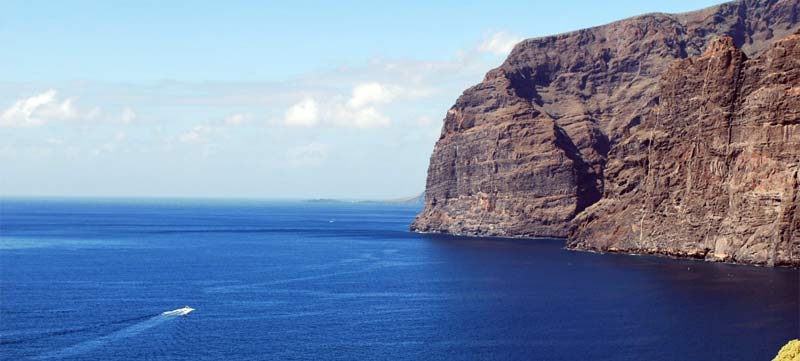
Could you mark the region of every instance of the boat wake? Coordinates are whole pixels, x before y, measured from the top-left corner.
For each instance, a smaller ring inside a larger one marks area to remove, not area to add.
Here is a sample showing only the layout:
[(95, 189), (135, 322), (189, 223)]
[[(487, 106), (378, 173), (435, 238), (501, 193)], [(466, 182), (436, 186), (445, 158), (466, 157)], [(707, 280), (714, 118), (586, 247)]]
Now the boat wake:
[(157, 326), (163, 323), (180, 316), (184, 316), (195, 310), (187, 306), (186, 307), (162, 313), (148, 318), (143, 321), (121, 329), (106, 335), (57, 350), (51, 351), (41, 355), (36, 359), (61, 359), (89, 352), (96, 349), (113, 342), (137, 335), (144, 331)]
[(65, 329), (58, 329), (30, 334), (4, 335), (0, 335), (0, 346), (32, 342), (44, 339), (88, 331), (89, 331), (97, 327), (102, 327), (110, 325), (124, 324), (136, 321), (139, 321), (153, 317), (153, 315), (146, 315), (133, 318), (123, 319), (103, 324), (98, 324), (88, 327)]

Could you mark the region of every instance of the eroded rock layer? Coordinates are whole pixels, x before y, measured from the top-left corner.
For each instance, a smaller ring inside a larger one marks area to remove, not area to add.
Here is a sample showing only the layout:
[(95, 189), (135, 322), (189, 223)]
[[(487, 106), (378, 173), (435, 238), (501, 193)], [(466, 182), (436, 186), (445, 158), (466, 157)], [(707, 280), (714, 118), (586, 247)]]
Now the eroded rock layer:
[(772, 0), (768, 1), (738, 1), (686, 14), (649, 14), (597, 27), (559, 35), (526, 40), (517, 45), (504, 63), (488, 73), (481, 83), (466, 90), (446, 115), (441, 135), (432, 154), (427, 180), (425, 208), (411, 226), (412, 230), (470, 235), (567, 237), (572, 218), (599, 200), (604, 191), (604, 175), (609, 149), (643, 121), (652, 108), (658, 104), (658, 79), (673, 61), (699, 55), (709, 42), (721, 35), (729, 35), (747, 56), (759, 53), (777, 39), (789, 35), (797, 28), (800, 0)]
[(800, 265), (800, 201), (798, 189), (800, 182), (800, 32), (776, 43), (761, 55), (750, 61), (728, 36), (713, 42), (702, 56), (676, 62), (661, 78), (659, 104), (651, 108), (639, 127), (611, 149), (605, 171), (605, 193), (603, 199), (576, 217), (569, 243), (569, 247), (607, 251), (662, 254), (719, 261), (769, 265)]

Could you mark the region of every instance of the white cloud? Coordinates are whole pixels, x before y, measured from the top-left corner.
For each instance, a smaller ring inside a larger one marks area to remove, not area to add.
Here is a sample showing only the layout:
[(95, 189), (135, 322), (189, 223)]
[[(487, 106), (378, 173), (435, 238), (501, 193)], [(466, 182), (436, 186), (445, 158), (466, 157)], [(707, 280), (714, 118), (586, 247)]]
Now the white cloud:
[[(344, 128), (367, 128), (386, 127), (391, 124), (390, 118), (379, 111), (375, 106), (354, 106), (352, 102), (340, 97), (334, 97), (323, 103), (318, 103), (314, 98), (307, 98), (291, 106), (285, 113), (284, 124), (288, 126), (303, 127), (328, 126)], [(354, 104), (364, 104), (359, 101)]]
[(286, 111), (284, 121), (286, 125), (292, 126), (311, 127), (316, 125), (319, 120), (319, 108), (316, 102), (313, 98), (307, 98), (293, 105)]
[(187, 144), (203, 144), (208, 146), (214, 138), (221, 136), (225, 136), (227, 132), (227, 128), (239, 126), (249, 121), (253, 117), (248, 113), (235, 113), (219, 121), (219, 120), (193, 126), (187, 131), (179, 135), (177, 139), (179, 142)]
[(366, 107), (356, 108), (351, 106), (333, 103), (326, 119), (332, 126), (344, 128), (376, 128), (387, 127), (391, 125), (391, 119), (374, 107)]
[(252, 117), (250, 114), (244, 113), (235, 113), (225, 118), (223, 122), (227, 125), (231, 125), (235, 126), (244, 124), (248, 122)]
[(497, 32), (487, 37), (478, 47), (479, 52), (485, 52), (503, 56), (508, 54), (516, 44), (520, 42), (524, 38), (503, 32)]
[(67, 98), (59, 103), (55, 98), (53, 101), (36, 108), (32, 115), (45, 120), (56, 120), (73, 119), (77, 117), (77, 111), (73, 103), (73, 99)]
[(287, 158), (291, 166), (314, 166), (319, 165), (325, 161), (328, 157), (329, 149), (328, 145), (320, 143), (311, 143), (309, 144), (288, 149), (287, 154)]
[[(86, 110), (82, 110), (75, 105), (75, 99), (70, 97), (60, 98), (57, 90), (51, 88), (39, 94), (18, 100), (9, 107), (0, 113), (0, 127), (31, 127), (40, 126), (51, 122), (58, 121), (88, 120), (92, 121), (104, 118), (102, 108), (96, 106)], [(126, 106), (122, 110), (118, 118), (113, 117), (106, 120), (128, 123), (136, 119), (137, 115), (133, 109)]]
[(340, 94), (329, 95), (324, 101), (318, 101), (312, 97), (308, 97), (288, 108), (285, 114), (283, 123), (288, 126), (312, 127), (317, 126), (328, 126), (346, 128), (372, 128), (387, 127), (391, 125), (391, 118), (384, 114), (379, 106), (388, 104), (398, 99), (422, 97), (433, 93), (428, 89), (410, 89), (395, 85), (387, 85), (376, 82), (365, 82), (354, 85), (348, 98)]
[(209, 137), (219, 132), (219, 128), (214, 126), (206, 125), (196, 125), (198, 126), (193, 126), (190, 130), (178, 136), (178, 140), (183, 143), (190, 144), (204, 144), (209, 142)]
[(179, 142), (190, 144), (203, 143), (203, 138), (199, 129), (193, 129), (185, 133), (181, 134), (178, 138)]
[(122, 113), (120, 118), (122, 122), (122, 123), (127, 124), (133, 121), (137, 118), (137, 113), (130, 107), (127, 106), (123, 108)]
[(357, 85), (353, 88), (351, 97), (348, 101), (348, 105), (354, 108), (365, 107), (363, 106), (374, 104), (382, 104), (387, 103), (397, 96), (398, 92), (390, 90), (389, 88), (376, 82), (370, 82)]
[(72, 119), (77, 117), (78, 113), (73, 104), (73, 100), (69, 98), (60, 101), (57, 97), (57, 91), (54, 89), (49, 89), (43, 93), (19, 100), (0, 114), (0, 126), (15, 127), (38, 126), (52, 120), (57, 120)]

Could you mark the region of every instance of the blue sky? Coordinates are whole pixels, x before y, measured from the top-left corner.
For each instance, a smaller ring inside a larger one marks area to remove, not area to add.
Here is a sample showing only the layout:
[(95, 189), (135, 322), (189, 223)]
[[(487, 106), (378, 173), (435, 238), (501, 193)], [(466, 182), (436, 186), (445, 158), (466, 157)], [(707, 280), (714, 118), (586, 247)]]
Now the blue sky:
[(445, 113), (463, 89), (480, 81), (486, 71), (500, 64), (515, 41), (597, 25), (646, 12), (682, 12), (714, 5), (715, 1), (614, 1), (598, 2), (562, 0), (545, 2), (497, 1), (387, 2), (361, 1), (312, 2), (192, 1), (6, 1), (0, 14), (0, 39), (5, 48), (0, 67), (0, 195), (294, 198), (388, 198), (408, 196), (423, 191), (428, 160)]

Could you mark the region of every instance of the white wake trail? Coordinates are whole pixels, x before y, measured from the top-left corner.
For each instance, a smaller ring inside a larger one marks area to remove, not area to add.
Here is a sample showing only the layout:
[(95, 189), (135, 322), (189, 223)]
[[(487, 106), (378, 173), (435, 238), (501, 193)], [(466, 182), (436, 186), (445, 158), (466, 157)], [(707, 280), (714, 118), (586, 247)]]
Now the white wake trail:
[(152, 328), (172, 319), (186, 315), (195, 310), (187, 306), (183, 308), (165, 312), (147, 319), (143, 321), (119, 330), (104, 336), (89, 340), (58, 350), (51, 351), (38, 356), (37, 359), (49, 359), (56, 358), (60, 359), (86, 353), (101, 347), (110, 343), (136, 335), (148, 329)]

